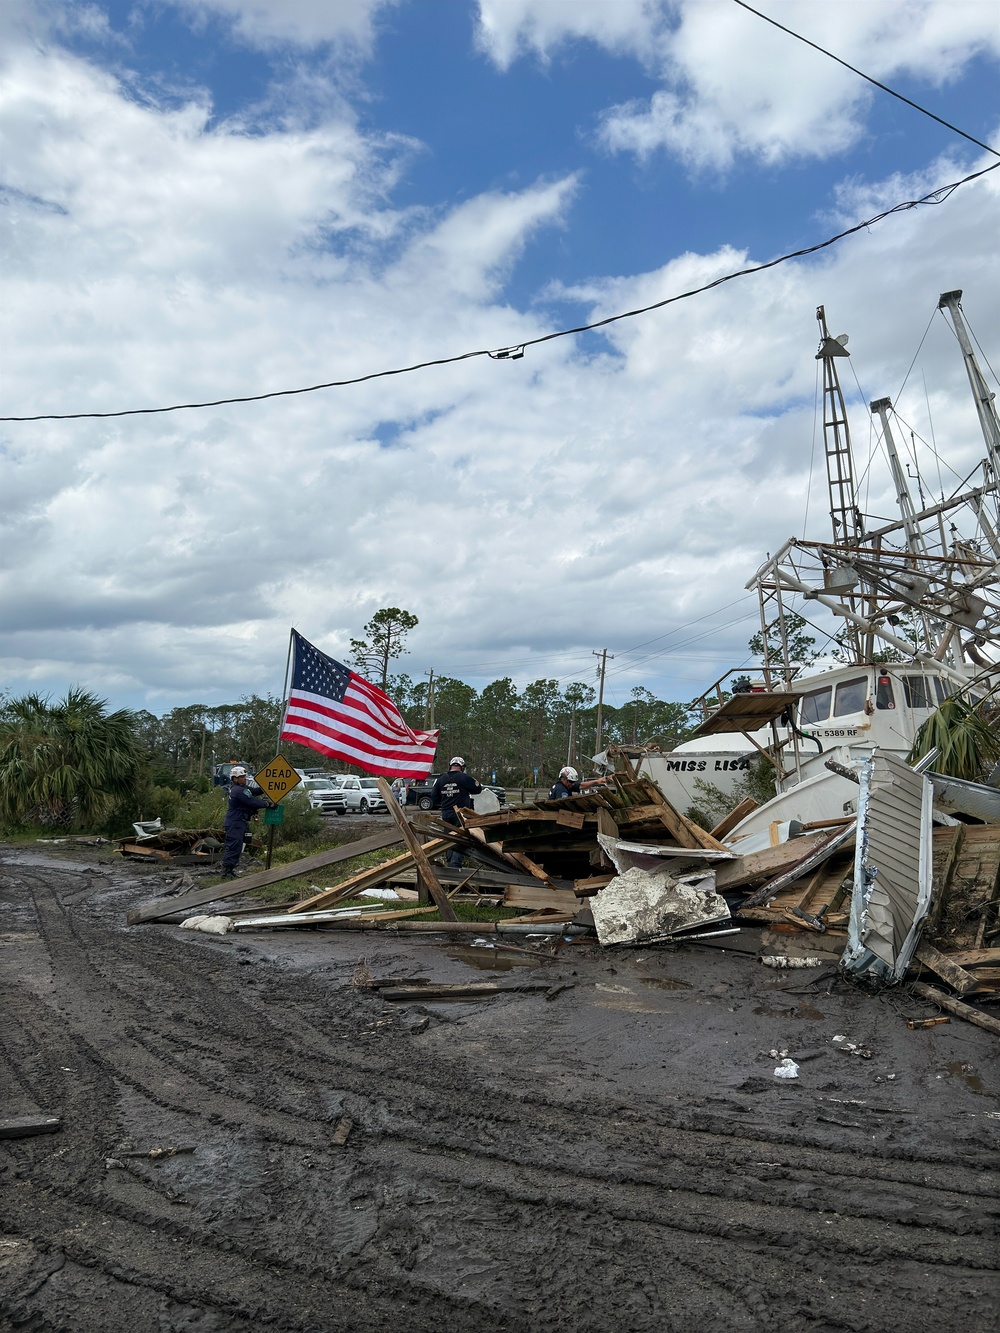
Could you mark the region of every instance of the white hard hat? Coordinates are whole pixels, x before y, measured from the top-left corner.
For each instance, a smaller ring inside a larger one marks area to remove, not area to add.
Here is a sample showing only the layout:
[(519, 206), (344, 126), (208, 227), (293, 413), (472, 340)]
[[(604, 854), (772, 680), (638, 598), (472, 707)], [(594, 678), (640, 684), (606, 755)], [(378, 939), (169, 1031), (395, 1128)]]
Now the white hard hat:
[(559, 777), (567, 776), (571, 782), (577, 782), (579, 779), (578, 771), (574, 768), (569, 766), (565, 766), (560, 771)]
[(245, 767), (237, 765), (232, 768), (230, 774), (230, 778), (243, 777), (247, 776), (247, 771)]
[(466, 762), (464, 758), (460, 756), (455, 756), (450, 759), (449, 764), (450, 767), (456, 766), (466, 767)]

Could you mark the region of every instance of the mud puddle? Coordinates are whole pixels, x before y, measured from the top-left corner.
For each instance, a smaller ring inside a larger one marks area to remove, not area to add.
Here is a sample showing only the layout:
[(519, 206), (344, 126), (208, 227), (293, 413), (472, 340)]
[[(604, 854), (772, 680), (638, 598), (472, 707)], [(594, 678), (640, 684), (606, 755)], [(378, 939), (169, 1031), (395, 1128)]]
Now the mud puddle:
[(519, 968), (536, 968), (548, 960), (534, 958), (521, 954), (515, 954), (489, 946), (478, 946), (468, 945), (451, 948), (445, 951), (449, 958), (481, 971), (509, 971)]

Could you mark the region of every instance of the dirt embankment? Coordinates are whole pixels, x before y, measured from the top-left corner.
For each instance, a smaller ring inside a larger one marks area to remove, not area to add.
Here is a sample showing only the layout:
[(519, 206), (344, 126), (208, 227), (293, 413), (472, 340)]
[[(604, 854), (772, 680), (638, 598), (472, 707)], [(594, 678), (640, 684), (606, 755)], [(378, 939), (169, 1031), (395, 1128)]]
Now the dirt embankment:
[[(129, 867), (89, 866), (7, 850), (0, 889), (0, 1091), (6, 1115), (54, 1111), (65, 1120), (60, 1134), (0, 1143), (0, 1326), (91, 1333), (256, 1330), (553, 1330), (589, 1333), (676, 1330), (993, 1330), (997, 1305), (998, 1085), (995, 1038), (959, 1023), (908, 1033), (901, 1016), (927, 1010), (901, 993), (878, 1000), (841, 986), (832, 971), (770, 974), (749, 954), (689, 948), (610, 954), (578, 944), (542, 967), (547, 978), (575, 983), (550, 1003), (535, 993), (474, 1002), (395, 1006), (353, 983), (361, 954), (374, 976), (533, 977), (533, 969), (468, 946), (328, 933), (196, 937), (168, 926), (123, 927), (124, 911), (156, 890)], [(773, 1049), (803, 1057), (797, 1081), (775, 1080)], [(843, 1033), (875, 1053), (869, 1060), (840, 1053), (830, 1039)], [(330, 1144), (342, 1114), (356, 1121), (346, 1147)], [(157, 1146), (195, 1149), (159, 1160), (135, 1155)]]

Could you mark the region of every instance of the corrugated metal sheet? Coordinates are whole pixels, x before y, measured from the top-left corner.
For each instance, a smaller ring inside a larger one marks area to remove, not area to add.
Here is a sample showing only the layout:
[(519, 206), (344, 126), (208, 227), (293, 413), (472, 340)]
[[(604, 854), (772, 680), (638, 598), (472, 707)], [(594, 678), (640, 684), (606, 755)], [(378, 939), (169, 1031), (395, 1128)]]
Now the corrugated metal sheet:
[(896, 757), (876, 750), (862, 768), (858, 818), (858, 833), (848, 946), (841, 961), (844, 971), (882, 982), (901, 981), (911, 959), (931, 901), (933, 788), (931, 782)]

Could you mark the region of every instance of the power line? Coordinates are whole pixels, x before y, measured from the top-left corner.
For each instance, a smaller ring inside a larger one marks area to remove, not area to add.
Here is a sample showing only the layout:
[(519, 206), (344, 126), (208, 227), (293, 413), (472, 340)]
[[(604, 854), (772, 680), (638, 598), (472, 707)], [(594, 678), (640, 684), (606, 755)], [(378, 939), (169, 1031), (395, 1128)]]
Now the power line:
[(823, 47), (784, 25), (741, 0), (733, 0), (736, 4), (773, 26), (811, 47), (875, 86), (937, 122), (970, 142), (1000, 158), (1000, 152), (987, 144), (941, 118), (932, 112), (852, 65)]
[(52, 420), (104, 419), (158, 414), (256, 402), (350, 386), (485, 356), (497, 361), (521, 359), (528, 347), (541, 345), (554, 340), (603, 328), (620, 321), (643, 315), (704, 293), (738, 278), (765, 271), (791, 260), (812, 255), (880, 222), (896, 213), (922, 206), (933, 206), (945, 202), (954, 191), (1000, 167), (1000, 162), (947, 185), (940, 187), (919, 198), (901, 202), (816, 244), (786, 253), (772, 260), (728, 273), (710, 282), (662, 300), (587, 323), (542, 335), (500, 349), (482, 349), (431, 359), (406, 366), (372, 372), (359, 376), (297, 388), (196, 402), (187, 402), (161, 407), (129, 409), (106, 412), (86, 412), (0, 417), (0, 423), (19, 423)]

